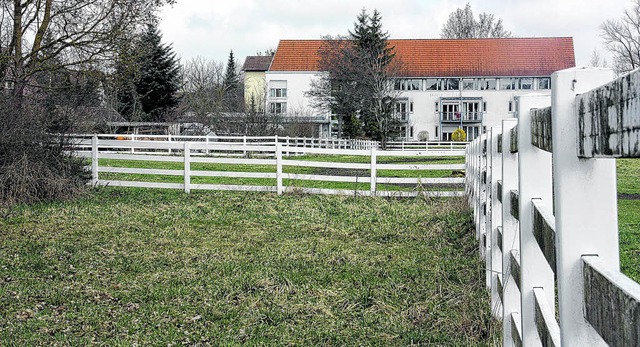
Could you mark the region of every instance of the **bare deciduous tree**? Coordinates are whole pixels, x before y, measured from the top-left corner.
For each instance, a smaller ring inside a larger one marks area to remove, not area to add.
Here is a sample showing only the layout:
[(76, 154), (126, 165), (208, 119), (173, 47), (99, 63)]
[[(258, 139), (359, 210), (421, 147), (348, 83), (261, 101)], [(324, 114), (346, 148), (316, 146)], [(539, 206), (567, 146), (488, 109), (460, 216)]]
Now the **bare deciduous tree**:
[(621, 19), (618, 20), (612, 19), (605, 21), (601, 26), (601, 33), (607, 48), (613, 55), (613, 68), (618, 73), (625, 73), (640, 67), (640, 0), (635, 0), (633, 8), (625, 10)]
[(441, 38), (446, 39), (459, 39), (482, 38), (497, 38), (510, 37), (511, 33), (503, 28), (502, 19), (495, 19), (493, 14), (481, 13), (476, 19), (469, 3), (467, 3), (464, 9), (460, 8), (450, 14), (447, 22), (443, 27), (441, 33)]

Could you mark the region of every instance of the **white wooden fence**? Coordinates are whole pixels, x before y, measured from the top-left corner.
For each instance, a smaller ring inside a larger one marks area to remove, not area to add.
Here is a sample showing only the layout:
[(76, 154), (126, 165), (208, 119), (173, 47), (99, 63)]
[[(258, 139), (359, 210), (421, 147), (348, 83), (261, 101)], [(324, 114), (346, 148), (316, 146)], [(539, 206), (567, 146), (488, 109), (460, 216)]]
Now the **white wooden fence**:
[[(107, 140), (111, 139), (137, 141), (155, 141), (178, 142), (198, 142), (208, 144), (233, 144), (245, 146), (274, 146), (278, 144), (288, 147), (322, 148), (339, 149), (369, 150), (373, 147), (379, 148), (379, 142), (370, 140), (353, 139), (318, 138), (278, 136), (221, 136), (213, 135), (201, 136), (179, 135), (158, 135), (136, 134), (74, 134), (69, 137), (78, 141), (78, 144), (88, 144), (87, 141), (82, 142), (81, 140), (89, 140), (95, 135), (100, 140)], [(454, 150), (464, 150), (464, 147), (459, 147), (448, 146), (448, 143), (444, 143), (437, 147), (441, 150), (449, 149)], [(130, 150), (135, 152), (136, 148), (131, 146)]]
[[(640, 157), (640, 72), (636, 72), (613, 81), (611, 70), (574, 68), (552, 74), (552, 96), (532, 95), (520, 97), (518, 117), (503, 121), (502, 126), (494, 127), (467, 147), (466, 193), (473, 208), (480, 251), (486, 262), (486, 281), (491, 290), (491, 301), (495, 316), (503, 320), (504, 346), (640, 346), (640, 285), (619, 272), (619, 259), (615, 157)], [(556, 321), (556, 303), (559, 317)]]
[(391, 141), (387, 143), (387, 149), (390, 150), (454, 150), (464, 150), (468, 142), (435, 141)]
[[(463, 156), (465, 151), (380, 151), (374, 146), (367, 150), (296, 147), (290, 147), (278, 142), (267, 144), (254, 144), (188, 141), (119, 140), (100, 138), (96, 134), (89, 139), (76, 138), (76, 151), (78, 155), (91, 158), (92, 185), (99, 185), (182, 189), (186, 192), (196, 189), (209, 190), (268, 191), (281, 194), (290, 189), (306, 193), (374, 196), (462, 196), (464, 192), (460, 190), (449, 190), (439, 191), (427, 189), (408, 191), (378, 191), (378, 184), (450, 185), (462, 185), (465, 178), (391, 177), (380, 177), (377, 170), (464, 170), (465, 164), (383, 164), (378, 162), (378, 156), (409, 157), (446, 157)], [(111, 167), (99, 165), (99, 159), (107, 159), (164, 162), (180, 162), (184, 164), (184, 170), (179, 170)], [(213, 184), (192, 184), (190, 179), (195, 176), (211, 177), (276, 179), (276, 186)], [(191, 163), (205, 163), (239, 165), (272, 165), (275, 172), (242, 172), (191, 170)], [(110, 180), (100, 179), (100, 173), (183, 176), (183, 183), (168, 183)], [(282, 179), (332, 182), (369, 183), (369, 189), (328, 189), (285, 186)], [(358, 170), (368, 170), (367, 176), (345, 176), (287, 173), (282, 168), (287, 166), (300, 167)], [(370, 163), (360, 163), (329, 162), (306, 160), (296, 160), (299, 154), (345, 155), (350, 156), (370, 156)], [(221, 155), (225, 153), (242, 154), (240, 158)]]

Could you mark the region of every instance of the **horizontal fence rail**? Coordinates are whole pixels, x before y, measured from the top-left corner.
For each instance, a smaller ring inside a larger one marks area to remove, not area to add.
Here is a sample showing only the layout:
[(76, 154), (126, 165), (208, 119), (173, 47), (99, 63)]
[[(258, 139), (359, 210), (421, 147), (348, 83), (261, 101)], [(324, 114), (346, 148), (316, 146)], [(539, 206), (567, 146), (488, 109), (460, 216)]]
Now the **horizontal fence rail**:
[(507, 119), (467, 146), (465, 190), (469, 204), (473, 207), (481, 256), (487, 259), (487, 285), (491, 287), (491, 301), (493, 314), (503, 321), (503, 346), (640, 346), (640, 285), (622, 274), (619, 269), (618, 229), (614, 158), (625, 157), (640, 158), (640, 70), (610, 82), (614, 76), (610, 70), (573, 68), (552, 74), (552, 96), (528, 95), (518, 97), (518, 119)]
[[(419, 161), (457, 157), (463, 158), (464, 152), (445, 150), (380, 151), (374, 145), (367, 149), (340, 149), (308, 147), (288, 147), (278, 142), (271, 144), (256, 142), (249, 143), (188, 141), (137, 139), (113, 139), (115, 135), (103, 136), (94, 135), (89, 138), (82, 136), (75, 137), (74, 154), (91, 159), (92, 184), (131, 187), (183, 189), (186, 193), (192, 190), (220, 190), (276, 192), (281, 194), (289, 191), (316, 194), (349, 195), (400, 197), (422, 196), (443, 197), (463, 196), (461, 189), (464, 184), (465, 164), (424, 164)], [(209, 184), (192, 182), (194, 178), (199, 179), (208, 177), (231, 180), (244, 179), (264, 181), (264, 185), (252, 183), (236, 184)], [(325, 185), (329, 183), (346, 183), (353, 185), (354, 189), (312, 188), (307, 184), (295, 184), (304, 181)], [(161, 179), (147, 179), (137, 180), (127, 179), (128, 175), (181, 177), (180, 182), (153, 182)], [(193, 164), (224, 166), (233, 168), (229, 171), (217, 169), (210, 170), (192, 169)], [(170, 165), (182, 164), (182, 168), (150, 168), (148, 163), (166, 163)], [(411, 163), (380, 163), (381, 156), (406, 160)], [(126, 167), (100, 163), (100, 159), (118, 163), (126, 163)], [(454, 177), (445, 177), (441, 174), (431, 175), (442, 171), (452, 172)], [(118, 177), (124, 176), (125, 179), (104, 179), (105, 174)], [(394, 178), (393, 172), (410, 172)], [(331, 162), (332, 156), (344, 159)], [(362, 185), (356, 189), (357, 184), (367, 184), (366, 190)], [(397, 187), (393, 190), (385, 190), (385, 187)], [(367, 158), (362, 161), (348, 158)], [(392, 173), (385, 177), (384, 172)], [(307, 172), (315, 170), (322, 173)], [(284, 180), (290, 182), (286, 186)]]

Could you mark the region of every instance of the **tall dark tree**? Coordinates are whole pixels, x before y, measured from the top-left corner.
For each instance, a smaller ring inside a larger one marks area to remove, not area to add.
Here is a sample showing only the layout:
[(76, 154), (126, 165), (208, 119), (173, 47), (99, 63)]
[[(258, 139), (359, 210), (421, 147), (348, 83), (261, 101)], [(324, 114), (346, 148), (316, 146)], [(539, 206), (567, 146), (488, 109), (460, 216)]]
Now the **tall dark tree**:
[(241, 111), (242, 106), (240, 80), (234, 55), (231, 49), (226, 66), (223, 86), (224, 88), (224, 100), (227, 111), (234, 112)]
[(150, 24), (142, 36), (138, 45), (138, 51), (141, 53), (139, 57), (139, 77), (135, 83), (136, 94), (139, 96), (141, 109), (143, 113), (143, 120), (150, 121), (157, 121), (161, 120), (179, 104), (179, 98), (177, 93), (180, 87), (180, 66), (171, 47), (161, 42), (161, 35), (155, 24)]
[(336, 39), (326, 39), (324, 47), (319, 52), (321, 57), (320, 70), (327, 72), (311, 83), (313, 88), (306, 94), (312, 98), (312, 104), (316, 107), (330, 110), (339, 117), (342, 136), (355, 137), (362, 134), (382, 142), (384, 146), (388, 138), (396, 132), (399, 124), (394, 115), (394, 108), (399, 92), (394, 90), (392, 80), (400, 70), (400, 63), (394, 60), (394, 48), (389, 46), (388, 41), (389, 34), (382, 30), (381, 14), (376, 9), (371, 16), (364, 9), (358, 16), (348, 37), (340, 37)]
[(443, 27), (441, 33), (441, 38), (446, 39), (459, 39), (482, 38), (497, 38), (510, 37), (511, 33), (503, 28), (502, 19), (495, 19), (494, 14), (482, 13), (476, 19), (469, 3), (467, 3), (464, 9), (460, 8), (450, 14), (447, 22)]
[(64, 0), (3, 0), (0, 33), (0, 84), (3, 88), (0, 98), (0, 205), (15, 202), (26, 202), (66, 197), (84, 187), (86, 176), (81, 162), (66, 153), (69, 145), (59, 133), (69, 130), (69, 112), (60, 112), (63, 108), (69, 111), (76, 106), (84, 107), (96, 100), (91, 96), (85, 100), (78, 94), (78, 90), (89, 90), (95, 87), (85, 83), (89, 77), (82, 75), (86, 71), (103, 71), (106, 64), (113, 61), (118, 45), (127, 40), (148, 22), (156, 19), (155, 15), (160, 7), (175, 0)]

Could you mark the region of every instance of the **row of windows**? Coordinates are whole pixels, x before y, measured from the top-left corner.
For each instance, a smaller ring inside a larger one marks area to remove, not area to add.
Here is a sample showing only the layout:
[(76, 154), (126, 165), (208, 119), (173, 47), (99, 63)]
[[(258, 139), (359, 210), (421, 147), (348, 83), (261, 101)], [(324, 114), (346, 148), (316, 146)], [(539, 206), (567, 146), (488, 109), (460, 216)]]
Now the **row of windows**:
[(514, 77), (510, 78), (438, 78), (416, 79), (395, 79), (394, 86), (395, 90), (417, 91), (438, 90), (517, 90), (550, 89), (550, 78), (546, 77), (539, 78), (529, 77)]

